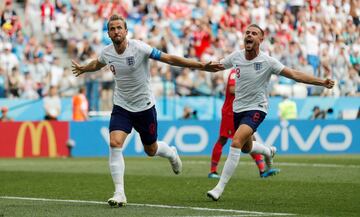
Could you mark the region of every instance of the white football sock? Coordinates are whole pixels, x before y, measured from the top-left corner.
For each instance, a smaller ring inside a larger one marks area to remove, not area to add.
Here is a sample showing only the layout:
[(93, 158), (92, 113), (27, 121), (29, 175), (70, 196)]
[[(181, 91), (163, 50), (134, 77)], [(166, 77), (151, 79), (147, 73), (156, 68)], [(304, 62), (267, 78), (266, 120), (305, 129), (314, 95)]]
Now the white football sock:
[(253, 141), (253, 143), (252, 150), (248, 153), (251, 154), (260, 154), (268, 156), (272, 155), (271, 154), (270, 148), (256, 141)]
[(230, 147), (230, 150), (226, 161), (223, 168), (219, 182), (216, 187), (217, 188), (219, 188), (223, 190), (228, 182), (232, 176), (237, 166), (240, 159), (240, 157), (241, 149), (237, 148)]
[(116, 148), (110, 147), (109, 165), (111, 174), (115, 188), (115, 194), (118, 193), (124, 194), (124, 175), (125, 165), (123, 156), (122, 152), (122, 148)]
[(166, 143), (162, 141), (157, 141), (158, 146), (157, 148), (157, 152), (156, 150), (155, 156), (160, 156), (165, 158), (170, 159), (170, 160), (175, 158), (175, 154), (172, 148), (170, 148), (170, 146)]

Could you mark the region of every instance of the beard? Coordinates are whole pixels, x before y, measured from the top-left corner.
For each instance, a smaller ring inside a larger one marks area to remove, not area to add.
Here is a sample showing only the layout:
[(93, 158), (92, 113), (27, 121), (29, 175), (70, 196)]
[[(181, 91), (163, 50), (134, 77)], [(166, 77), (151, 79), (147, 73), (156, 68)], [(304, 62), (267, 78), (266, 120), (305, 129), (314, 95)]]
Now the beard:
[(121, 37), (117, 36), (113, 38), (111, 38), (112, 42), (116, 45), (120, 45), (123, 41), (123, 39)]

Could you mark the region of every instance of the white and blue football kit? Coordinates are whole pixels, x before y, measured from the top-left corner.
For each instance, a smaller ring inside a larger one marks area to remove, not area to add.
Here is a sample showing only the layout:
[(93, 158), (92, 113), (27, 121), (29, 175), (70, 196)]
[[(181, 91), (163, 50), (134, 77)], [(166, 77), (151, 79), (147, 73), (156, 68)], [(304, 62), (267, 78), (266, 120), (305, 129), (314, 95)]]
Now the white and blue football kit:
[(226, 69), (235, 68), (236, 74), (235, 78), (236, 82), (235, 89), (235, 98), (233, 103), (234, 119), (234, 126), (236, 130), (242, 123), (249, 125), (255, 132), (260, 123), (263, 121), (268, 111), (268, 99), (269, 95), (268, 91), (268, 87), (271, 75), (274, 74), (279, 75), (285, 66), (277, 60), (260, 51), (259, 55), (255, 58), (251, 60), (247, 60), (245, 57), (245, 50), (235, 51), (224, 59), (220, 61)]
[(117, 130), (121, 130), (127, 133), (130, 133), (133, 126), (139, 133), (142, 141), (144, 145), (150, 145), (157, 140), (157, 122), (155, 104), (155, 99), (150, 86), (150, 81), (149, 58), (158, 59), (160, 58), (161, 52), (158, 50), (141, 41), (137, 40), (129, 39), (128, 44), (125, 50), (122, 54), (118, 54), (115, 49), (113, 44), (106, 46), (97, 60), (100, 62), (109, 65), (112, 72), (114, 74), (115, 86), (113, 99), (114, 105), (110, 121), (109, 131)]

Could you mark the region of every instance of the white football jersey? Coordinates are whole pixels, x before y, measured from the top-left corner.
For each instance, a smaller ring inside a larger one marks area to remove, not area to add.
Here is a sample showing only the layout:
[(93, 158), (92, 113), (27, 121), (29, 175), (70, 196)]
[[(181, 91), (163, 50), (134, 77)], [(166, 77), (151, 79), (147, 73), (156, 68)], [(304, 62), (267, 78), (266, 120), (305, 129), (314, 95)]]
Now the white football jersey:
[(109, 66), (114, 75), (115, 85), (113, 100), (114, 104), (120, 106), (125, 109), (132, 112), (137, 112), (146, 110), (152, 107), (155, 103), (155, 99), (151, 90), (150, 85), (149, 57), (153, 48), (141, 41), (130, 39), (128, 42), (128, 46), (122, 54), (118, 54), (115, 49), (113, 44), (106, 46), (103, 50), (98, 58), (98, 61)]
[(236, 72), (235, 81), (236, 79), (235, 92), (235, 99), (233, 103), (233, 111), (238, 113), (240, 112), (252, 110), (259, 110), (267, 113), (268, 109), (268, 99), (269, 95), (268, 91), (268, 87), (271, 75), (274, 74), (278, 75), (283, 70), (285, 66), (277, 60), (260, 51), (259, 55), (252, 60), (247, 60), (245, 57), (245, 49), (240, 51), (236, 51), (220, 61), (226, 69), (235, 68)]

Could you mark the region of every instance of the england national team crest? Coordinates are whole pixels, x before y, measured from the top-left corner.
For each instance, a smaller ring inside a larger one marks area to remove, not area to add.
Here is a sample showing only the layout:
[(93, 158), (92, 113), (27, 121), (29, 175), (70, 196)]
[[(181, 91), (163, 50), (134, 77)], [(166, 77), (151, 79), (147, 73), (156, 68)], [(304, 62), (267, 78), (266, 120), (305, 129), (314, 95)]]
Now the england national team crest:
[(129, 66), (131, 66), (135, 65), (135, 61), (134, 56), (131, 56), (126, 58), (127, 62), (128, 67)]
[(254, 69), (257, 71), (261, 70), (262, 66), (262, 63), (260, 62), (256, 62), (258, 63), (254, 63)]

